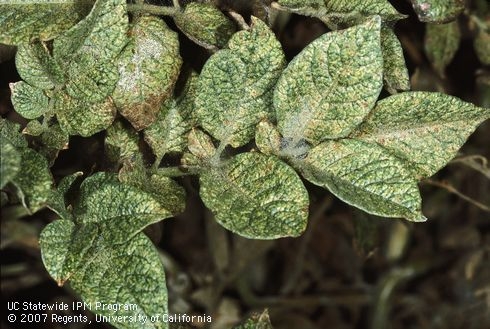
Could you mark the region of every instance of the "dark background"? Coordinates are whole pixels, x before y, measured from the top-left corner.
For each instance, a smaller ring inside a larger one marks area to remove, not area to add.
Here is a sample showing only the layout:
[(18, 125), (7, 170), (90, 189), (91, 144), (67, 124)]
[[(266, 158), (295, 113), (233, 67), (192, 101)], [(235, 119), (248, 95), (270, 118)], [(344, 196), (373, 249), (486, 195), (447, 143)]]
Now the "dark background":
[[(207, 314), (213, 317), (212, 328), (228, 328), (253, 312), (269, 311), (274, 328), (346, 328), (410, 328), (479, 329), (490, 328), (490, 214), (443, 188), (422, 181), (423, 211), (429, 219), (426, 223), (413, 224), (403, 220), (378, 218), (346, 205), (324, 190), (306, 182), (311, 201), (310, 218), (307, 230), (301, 237), (268, 241), (246, 240), (226, 231), (216, 224), (199, 199), (197, 179), (187, 177), (181, 180), (188, 193), (187, 207), (183, 214), (151, 226), (146, 232), (161, 250), (167, 275), (170, 309), (176, 313)], [(24, 328), (19, 323), (9, 324), (6, 320), (7, 301), (27, 301), (48, 303), (78, 300), (67, 285), (61, 288), (49, 277), (42, 263), (37, 239), (44, 226), (56, 218), (50, 210), (42, 210), (29, 217), (19, 205), (10, 205), (2, 208), (0, 253), (1, 257), (2, 328)], [(431, 67), (423, 50), (424, 24), (418, 21), (409, 3), (402, 0), (390, 2), (401, 12), (411, 16), (397, 24), (396, 30), (404, 49), (413, 89), (442, 91), (478, 105), (490, 104), (489, 85), (480, 84), (484, 77), (489, 77), (489, 67), (483, 67), (474, 53), (472, 45), (474, 35), (465, 16), (458, 18), (462, 27), (463, 39), (453, 61), (447, 68), (445, 78), (439, 77)], [(55, 179), (80, 170), (86, 173), (102, 169), (104, 156), (103, 132), (89, 138), (71, 137), (69, 150), (61, 151), (52, 169)], [(460, 163), (451, 163), (430, 179), (436, 182), (447, 182), (470, 198), (488, 206), (490, 202), (490, 183), (484, 175)], [(293, 15), (278, 36), (289, 60), (314, 39), (328, 30), (318, 19)], [(26, 120), (17, 115), (10, 105), (8, 83), (20, 80), (15, 70), (13, 51), (2, 46), (2, 61), (0, 65), (0, 110), (2, 116), (25, 125)], [(461, 154), (490, 156), (490, 121), (480, 126), (461, 150)], [(180, 34), (182, 58), (198, 72), (210, 54)], [(253, 12), (246, 1), (221, 1), (222, 8), (231, 8), (247, 17)], [(33, 324), (31, 328), (84, 328), (76, 324), (61, 326), (49, 324)], [(91, 325), (92, 328), (109, 328), (102, 325)], [(166, 21), (175, 29), (171, 20)]]

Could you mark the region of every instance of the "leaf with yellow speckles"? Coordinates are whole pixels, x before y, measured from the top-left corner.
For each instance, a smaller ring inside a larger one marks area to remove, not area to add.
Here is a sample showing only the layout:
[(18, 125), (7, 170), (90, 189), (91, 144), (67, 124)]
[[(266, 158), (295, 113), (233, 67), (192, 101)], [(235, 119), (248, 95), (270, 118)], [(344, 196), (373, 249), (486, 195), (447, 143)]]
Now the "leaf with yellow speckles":
[(181, 95), (176, 99), (170, 99), (163, 103), (158, 114), (155, 122), (149, 127), (144, 130), (144, 136), (145, 140), (150, 146), (156, 157), (156, 161), (160, 162), (164, 155), (171, 152), (183, 152), (187, 144), (187, 135), (194, 120), (193, 116), (195, 95), (197, 86), (198, 74), (192, 73), (188, 80), (185, 88)]
[[(80, 199), (75, 205), (73, 213), (74, 221), (64, 219), (51, 222), (41, 233), (40, 242), (42, 258), (46, 268), (55, 281), (62, 285), (69, 281), (74, 290), (81, 295), (85, 303), (101, 303), (125, 305), (133, 304), (135, 308), (127, 310), (123, 308), (115, 310), (94, 309), (94, 312), (102, 315), (133, 316), (143, 315), (148, 316), (167, 312), (167, 293), (163, 268), (157, 251), (146, 236), (141, 232), (146, 226), (172, 215), (152, 195), (130, 185), (119, 182), (114, 174), (98, 173), (86, 179), (80, 187)], [(126, 322), (122, 323), (111, 323), (120, 328), (140, 328), (140, 322)], [(152, 328), (167, 328), (166, 322), (154, 322)]]
[(198, 44), (208, 49), (216, 50), (216, 49), (225, 47), (228, 41), (235, 31), (235, 26), (231, 20), (212, 4), (205, 3), (191, 2), (185, 6), (185, 9), (174, 17), (175, 22), (185, 35)]
[(54, 109), (57, 115), (58, 120), (62, 130), (71, 135), (90, 136), (98, 132), (107, 128), (114, 120), (116, 113), (116, 109), (112, 101), (109, 97), (105, 101), (96, 103), (90, 103), (74, 98), (63, 92), (59, 92), (56, 96)]
[(182, 63), (179, 53), (179, 45), (177, 33), (168, 28), (164, 21), (156, 17), (145, 16), (137, 18), (129, 30), (130, 40), (118, 59), (118, 68), (120, 77), (112, 96), (117, 107), (121, 114), (128, 119), (137, 130), (145, 129), (156, 120), (162, 101), (170, 98)]
[(29, 44), (22, 44), (18, 46), (18, 48), (15, 59), (17, 70), (22, 79), (31, 85), (43, 89), (51, 89), (64, 84), (64, 74), (60, 66), (50, 55), (46, 44), (41, 42), (36, 42)]
[(490, 109), (480, 108), (457, 98), (445, 94), (425, 92), (407, 92), (391, 96), (378, 102), (365, 122), (355, 132), (354, 137), (369, 142), (379, 144), (403, 160), (407, 167), (411, 168), (418, 178), (429, 177), (435, 173), (455, 156), (458, 150), (481, 122), (490, 118)]
[(214, 54), (206, 63), (199, 77), (197, 94), (195, 103), (197, 116), (199, 124), (214, 137), (223, 143), (235, 147), (243, 146), (253, 138), (256, 124), (262, 119), (271, 117), (271, 98), (272, 90), (285, 64), (285, 59), (280, 44), (274, 34), (266, 24), (253, 16), (250, 30), (240, 31), (233, 35), (228, 44), (228, 49), (221, 50)]
[(383, 26), (381, 29), (381, 46), (383, 57), (383, 78), (385, 87), (392, 95), (398, 91), (410, 90), (410, 84), (408, 72), (405, 61), (401, 44), (392, 28)]
[(222, 164), (203, 172), (200, 177), (200, 194), (204, 203), (214, 214), (217, 221), (223, 226), (229, 230), (244, 237), (260, 239), (273, 239), (289, 236), (298, 236), (305, 230), (308, 216), (308, 194), (300, 178), (293, 169), (275, 157), (249, 152), (240, 154)]
[(386, 217), (402, 217), (414, 221), (422, 221), (426, 219), (421, 212), (421, 198), (418, 191), (417, 182), (410, 171), (405, 166), (404, 162), (379, 145), (353, 139), (343, 139), (338, 141), (328, 141), (320, 144), (312, 149), (301, 165), (299, 169), (305, 178), (315, 184), (325, 187), (342, 200), (369, 213)]
[(383, 63), (380, 42), (380, 19), (377, 15), (363, 24), (341, 31), (327, 33), (317, 39), (310, 44), (298, 55), (292, 60), (282, 74), (275, 88), (274, 95), (274, 102), (279, 130), (284, 137), (297, 141), (304, 139), (313, 144), (317, 144), (324, 140), (345, 137), (361, 122), (375, 104), (381, 90), (383, 82)]
[(46, 40), (50, 40), (65, 30), (73, 26), (85, 16), (89, 11), (93, 4), (93, 0), (28, 0), (24, 1), (14, 0), (2, 0), (0, 3), (0, 26), (2, 27), (0, 31), (0, 43), (15, 45), (26, 43), (35, 39)]
[(49, 98), (45, 94), (43, 90), (33, 86), (23, 81), (18, 82), (10, 84), (12, 105), (13, 105), (16, 112), (22, 116), (27, 119), (34, 119), (39, 117), (48, 111)]
[(318, 17), (323, 19), (332, 20), (332, 22), (346, 20), (359, 16), (370, 17), (368, 16), (378, 15), (385, 21), (394, 21), (406, 17), (401, 14), (392, 6), (388, 0), (310, 0), (306, 1), (300, 0), (277, 0), (278, 4), (290, 11), (305, 15)]

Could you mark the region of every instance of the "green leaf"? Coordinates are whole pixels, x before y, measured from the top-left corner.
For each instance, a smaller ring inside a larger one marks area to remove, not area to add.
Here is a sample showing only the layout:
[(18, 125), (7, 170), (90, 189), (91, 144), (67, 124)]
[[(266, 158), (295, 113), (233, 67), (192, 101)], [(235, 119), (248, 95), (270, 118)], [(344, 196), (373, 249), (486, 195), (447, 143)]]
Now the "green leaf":
[(457, 17), (465, 8), (463, 0), (411, 0), (413, 8), (417, 14), (420, 21), (425, 22), (435, 22), (442, 23), (450, 21)]
[(156, 17), (144, 16), (138, 18), (129, 31), (130, 41), (118, 59), (118, 68), (120, 77), (112, 96), (117, 107), (123, 116), (127, 118), (138, 131), (145, 128), (155, 121), (161, 102), (171, 96), (182, 62), (179, 53), (179, 45), (177, 33), (168, 28), (164, 21)]
[(42, 125), (39, 121), (35, 120), (30, 120), (27, 125), (22, 132), (24, 134), (39, 137), (36, 139), (40, 144), (38, 151), (46, 157), (49, 161), (50, 166), (53, 166), (54, 161), (57, 157), (60, 150), (68, 148), (69, 138), (68, 134), (63, 131), (58, 123), (54, 123), (48, 126)]
[(233, 35), (228, 45), (229, 49), (220, 50), (216, 53), (206, 62), (199, 78), (198, 91), (195, 103), (196, 107), (196, 112), (200, 125), (214, 137), (223, 143), (238, 147), (244, 145), (253, 138), (255, 126), (261, 119), (271, 117), (271, 97), (272, 89), (276, 82), (285, 63), (284, 55), (280, 44), (265, 23), (252, 16), (252, 26), (250, 30), (241, 31)]
[(211, 138), (207, 134), (200, 130), (193, 128), (189, 134), (188, 139), (188, 148), (191, 153), (200, 159), (208, 159), (214, 156), (216, 152), (216, 149), (213, 143)]
[(273, 124), (266, 120), (262, 120), (257, 126), (256, 134), (255, 138), (255, 142), (259, 150), (263, 153), (269, 155), (279, 155), (281, 147), (282, 137), (277, 129)]
[(72, 214), (65, 203), (65, 196), (68, 192), (78, 177), (82, 176), (84, 172), (76, 172), (72, 174), (64, 177), (63, 177), (58, 184), (57, 188), (53, 192), (48, 203), (48, 207), (59, 215), (61, 219), (68, 220), (73, 220)]
[(273, 329), (272, 325), (270, 321), (269, 315), (267, 310), (263, 310), (265, 311), (261, 314), (255, 314), (250, 317), (246, 322), (241, 325), (235, 327), (232, 329)]
[(392, 94), (396, 93), (399, 90), (410, 90), (410, 84), (409, 77), (401, 45), (397, 37), (392, 28), (383, 26), (381, 29), (381, 48), (383, 56), (383, 74), (384, 84), (387, 90)]
[[(168, 314), (167, 303), (167, 291), (164, 271), (158, 252), (151, 242), (144, 234), (140, 233), (126, 243), (114, 248), (101, 249), (88, 263), (84, 270), (72, 278), (71, 285), (82, 297), (85, 302), (94, 305), (99, 302), (122, 305), (121, 309), (113, 310), (94, 310), (96, 313), (110, 317), (110, 323), (118, 328), (133, 329), (147, 328), (168, 329), (168, 323), (162, 320), (163, 314)], [(159, 315), (160, 321), (151, 322), (150, 317)], [(126, 316), (126, 320), (116, 320), (118, 316)], [(135, 309), (124, 309), (125, 306), (133, 305)], [(141, 320), (143, 317), (147, 321), (143, 327)]]
[(432, 64), (434, 68), (440, 76), (445, 76), (444, 72), (447, 65), (451, 62), (459, 47), (461, 38), (461, 34), (458, 21), (454, 21), (446, 24), (432, 24), (430, 23), (426, 24), (426, 30), (424, 43), (425, 45), (425, 51), (429, 60)]
[(421, 200), (416, 181), (411, 172), (405, 167), (404, 163), (382, 147), (374, 143), (369, 143), (354, 139), (344, 139), (337, 141), (328, 141), (320, 144), (312, 149), (298, 168), (306, 179), (317, 185), (327, 188), (335, 195), (345, 202), (372, 214), (387, 217), (402, 217), (412, 221), (423, 221), (427, 219), (421, 214)]
[(482, 30), (479, 30), (479, 31), (474, 40), (474, 48), (477, 55), (481, 63), (485, 65), (490, 65), (490, 33)]
[(127, 30), (128, 20), (125, 0), (98, 0), (87, 17), (72, 28), (54, 40), (53, 55), (56, 61), (63, 64), (67, 77), (66, 91), (71, 97), (91, 103), (102, 101), (113, 91), (119, 77), (117, 65), (115, 60), (127, 42)]
[(342, 31), (326, 33), (311, 43), (298, 55), (291, 61), (281, 76), (275, 88), (274, 95), (274, 105), (276, 112), (279, 130), (284, 137), (297, 141), (304, 139), (311, 143), (316, 144), (327, 139), (333, 139), (347, 136), (363, 119), (374, 105), (382, 88), (383, 76), (383, 63), (380, 45), (380, 18), (376, 16), (365, 23)]
[(71, 27), (84, 17), (89, 11), (93, 4), (93, 0), (29, 0), (25, 1), (11, 0), (5, 0), (0, 3), (0, 25), (2, 28), (0, 32), (0, 43), (15, 45), (29, 42), (34, 39), (49, 40), (53, 38), (63, 31)]
[(129, 160), (131, 162), (142, 161), (142, 156), (139, 147), (139, 137), (136, 131), (124, 126), (123, 122), (117, 121), (107, 129), (107, 133), (105, 141), (105, 146), (107, 158), (112, 162), (117, 163), (123, 163)]
[(298, 236), (305, 230), (308, 216), (308, 194), (299, 177), (293, 169), (276, 158), (258, 153), (248, 153), (240, 154), (218, 167), (212, 168), (200, 175), (200, 194), (204, 203), (215, 215), (218, 222), (227, 229), (244, 237), (260, 239), (273, 239), (289, 236)]
[(375, 15), (379, 15), (385, 21), (392, 21), (401, 19), (407, 16), (401, 14), (386, 0), (366, 0), (362, 1), (342, 0), (310, 0), (306, 1), (296, 0), (278, 0), (278, 4), (285, 8), (297, 13), (305, 15), (318, 17), (322, 18), (333, 19), (333, 22), (346, 19), (353, 18), (357, 15), (359, 15), (367, 17)]
[(108, 98), (102, 102), (96, 103), (91, 103), (76, 99), (63, 92), (59, 92), (56, 96), (54, 105), (59, 123), (63, 131), (70, 135), (90, 136), (110, 126), (114, 119), (116, 114), (116, 109), (111, 98)]
[(56, 86), (60, 86), (64, 84), (64, 78), (63, 73), (59, 65), (54, 60), (49, 53), (47, 46), (42, 41), (29, 44), (22, 44), (18, 46), (18, 48), (15, 59), (17, 71), (24, 81), (35, 87), (43, 89), (51, 89)]
[(107, 234), (114, 234), (111, 238), (112, 243), (124, 243), (147, 226), (151, 224), (172, 216), (172, 212), (162, 206), (152, 195), (141, 190), (133, 186), (119, 182), (116, 176), (108, 173), (96, 173), (85, 180), (82, 184), (80, 190), (80, 199), (74, 208), (74, 215), (78, 223), (100, 223), (108, 227)]
[[(93, 223), (81, 225), (77, 225), (71, 221), (59, 220), (48, 225), (41, 234), (40, 242), (43, 261), (49, 273), (61, 286), (69, 279), (74, 290), (81, 295), (84, 301), (94, 306), (92, 311), (98, 314), (109, 316), (113, 325), (119, 328), (141, 328), (141, 319), (145, 315), (148, 325), (144, 328), (167, 328), (167, 324), (163, 321), (152, 323), (148, 319), (153, 315), (167, 313), (167, 293), (165, 281), (165, 274), (157, 251), (146, 236), (141, 232), (125, 243), (121, 244), (114, 244), (99, 237), (100, 227)], [(96, 303), (113, 304), (121, 305), (121, 309), (95, 309)], [(132, 321), (117, 321), (118, 316), (130, 316), (134, 317)], [(133, 305), (134, 309), (126, 310), (125, 306)]]
[(32, 213), (33, 213), (46, 206), (52, 192), (52, 184), (53, 180), (49, 170), (47, 161), (44, 157), (33, 150), (28, 148), (17, 149), (21, 156), (21, 167), (17, 175), (12, 179), (12, 183), (18, 188), (18, 193), (23, 205)]
[(2, 138), (1, 143), (1, 154), (0, 177), (1, 181), (0, 184), (0, 188), (2, 188), (14, 178), (18, 173), (21, 167), (21, 155), (12, 144)]
[(92, 246), (96, 242), (98, 231), (97, 226), (92, 223), (87, 225), (77, 226), (72, 220), (56, 220), (45, 227), (40, 236), (40, 243), (42, 259), (47, 270), (53, 279), (61, 286), (74, 275), (76, 275), (86, 264), (90, 255)]
[(191, 40), (205, 48), (214, 50), (225, 47), (228, 41), (235, 31), (235, 26), (231, 20), (226, 17), (223, 13), (212, 4), (192, 2), (185, 6), (184, 11), (175, 16), (174, 20), (179, 29)]
[(22, 81), (18, 82), (9, 84), (11, 91), (11, 100), (13, 105), (16, 112), (25, 118), (30, 119), (34, 119), (42, 115), (49, 110), (49, 98), (45, 94), (43, 90), (32, 86), (25, 82)]
[(165, 176), (165, 172), (158, 170), (151, 174), (148, 181), (144, 188), (142, 186), (141, 189), (153, 195), (156, 200), (173, 214), (175, 215), (183, 212), (185, 208), (186, 198), (185, 190), (171, 178)]
[(490, 110), (478, 107), (462, 101), (457, 98), (443, 94), (426, 92), (406, 92), (386, 98), (378, 102), (366, 121), (361, 125), (354, 137), (370, 142), (374, 142), (382, 146), (404, 161), (414, 172), (420, 178), (429, 177), (435, 173), (456, 155), (457, 151), (479, 124), (490, 117)]
[(9, 121), (3, 118), (0, 118), (0, 130), (2, 141), (5, 140), (7, 141), (17, 148), (23, 147), (27, 147), (27, 142), (20, 132), (19, 133), (20, 126), (19, 124)]
[(187, 134), (191, 128), (193, 121), (194, 102), (197, 86), (198, 75), (193, 72), (189, 78), (182, 94), (177, 100), (172, 99), (163, 103), (159, 113), (155, 122), (144, 131), (144, 135), (145, 141), (149, 144), (155, 155), (158, 162), (166, 154), (170, 152), (183, 152), (187, 144)]

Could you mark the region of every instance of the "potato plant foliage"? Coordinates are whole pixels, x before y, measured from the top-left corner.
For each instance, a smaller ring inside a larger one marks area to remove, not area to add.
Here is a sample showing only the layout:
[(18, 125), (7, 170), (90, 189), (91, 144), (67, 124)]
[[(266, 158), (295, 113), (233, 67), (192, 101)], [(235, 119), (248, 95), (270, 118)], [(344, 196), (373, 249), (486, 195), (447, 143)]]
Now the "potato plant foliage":
[[(153, 6), (139, 2), (127, 4), (125, 0), (1, 0), (0, 5), (0, 43), (17, 45), (16, 66), (22, 81), (11, 83), (11, 100), (16, 112), (30, 121), (22, 132), (43, 142), (39, 153), (30, 147), (17, 124), (1, 119), (1, 186), (15, 188), (22, 204), (32, 213), (47, 206), (60, 217), (45, 227), (40, 238), (42, 257), (47, 270), (60, 286), (68, 281), (85, 302), (132, 303), (146, 316), (167, 312), (167, 294), (164, 271), (156, 249), (142, 231), (146, 226), (183, 212), (186, 200), (185, 189), (174, 179), (180, 175), (198, 176), (201, 199), (223, 227), (246, 238), (269, 239), (300, 236), (307, 226), (309, 199), (303, 180), (325, 188), (345, 202), (368, 213), (418, 222), (427, 220), (422, 211), (418, 182), (436, 173), (450, 161), (478, 125), (490, 117), (490, 111), (442, 93), (411, 91), (401, 45), (392, 29), (397, 20), (406, 18), (386, 0), (280, 0), (266, 6), (264, 16), (241, 20), (208, 3), (193, 2), (184, 7)], [(457, 47), (459, 32), (454, 19), (463, 9), (460, 1), (411, 1), (421, 21), (447, 24), (428, 27), (426, 50), (441, 76)], [(96, 172), (85, 177), (78, 190), (75, 183), (83, 173), (70, 174), (55, 185), (50, 169), (60, 149), (69, 147), (69, 136), (89, 136), (105, 130), (106, 160), (114, 164), (114, 172)], [(272, 14), (282, 11), (317, 17), (331, 30), (310, 43), (289, 64), (271, 27)], [(185, 69), (179, 50), (178, 32), (166, 24), (173, 18), (175, 28), (211, 53), (200, 74)], [(479, 38), (474, 44), (483, 61), (488, 60), (489, 48)], [(154, 156), (154, 164), (147, 163), (139, 147), (146, 142)], [(173, 168), (160, 164), (167, 155), (178, 156), (181, 164)], [(113, 323), (117, 328), (140, 328), (135, 322)], [(448, 40), (443, 47), (434, 43), (438, 32)], [(253, 318), (239, 328), (256, 328)], [(167, 323), (153, 323), (147, 328), (167, 328)], [(480, 31), (477, 38), (490, 34), (488, 27)], [(184, 83), (179, 93), (175, 88), (178, 79)], [(128, 311), (118, 310), (115, 315), (130, 315)], [(67, 191), (79, 196), (65, 199)], [(380, 98), (383, 89), (392, 95)]]

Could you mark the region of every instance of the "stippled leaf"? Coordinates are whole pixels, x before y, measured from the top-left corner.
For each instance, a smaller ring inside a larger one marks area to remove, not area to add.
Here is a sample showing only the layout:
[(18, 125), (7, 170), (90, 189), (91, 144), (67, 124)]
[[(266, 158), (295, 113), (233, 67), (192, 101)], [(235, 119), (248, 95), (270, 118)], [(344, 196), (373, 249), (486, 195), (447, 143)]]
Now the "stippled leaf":
[[(147, 237), (143, 233), (139, 233), (130, 240), (122, 244), (113, 244), (99, 236), (102, 229), (93, 223), (81, 225), (77, 225), (71, 221), (65, 220), (59, 220), (48, 225), (42, 232), (40, 242), (43, 261), (50, 275), (62, 286), (68, 279), (76, 292), (80, 294), (85, 302), (93, 305), (100, 303), (126, 306), (115, 309), (92, 309), (96, 313), (108, 316), (111, 320), (111, 324), (118, 328), (141, 328), (141, 321), (143, 317), (167, 313), (167, 293), (163, 268), (158, 253)], [(146, 318), (148, 325), (144, 328), (168, 328), (166, 323), (162, 321), (152, 323)], [(125, 321), (118, 321), (118, 316), (126, 316)], [(125, 309), (130, 305), (135, 305), (132, 309)], [(128, 316), (133, 317), (133, 321), (128, 321)]]
[(234, 329), (273, 329), (273, 327), (270, 321), (269, 315), (267, 310), (266, 310), (261, 314), (255, 314), (250, 317), (246, 322), (240, 325), (233, 328)]
[(24, 81), (35, 87), (43, 89), (51, 89), (57, 86), (63, 85), (64, 81), (63, 73), (58, 63), (56, 63), (49, 53), (46, 45), (42, 41), (29, 44), (21, 44), (18, 48), (15, 59), (17, 71)]
[(383, 56), (383, 78), (385, 87), (391, 94), (395, 93), (399, 90), (410, 90), (410, 84), (408, 71), (406, 66), (402, 47), (393, 29), (383, 26), (381, 30), (381, 48)]
[(29, 42), (34, 39), (46, 40), (50, 40), (61, 32), (73, 26), (85, 16), (89, 11), (93, 4), (93, 0), (29, 0), (25, 1), (13, 0), (2, 0), (0, 3), (0, 26), (2, 27), (0, 33), (0, 43), (16, 45)]
[(96, 103), (90, 103), (82, 100), (76, 99), (63, 92), (59, 92), (55, 97), (56, 97), (54, 105), (58, 120), (61, 127), (68, 134), (73, 135), (90, 136), (108, 127), (113, 121), (116, 114), (116, 109), (111, 98), (108, 98), (102, 102)]
[(377, 143), (404, 161), (417, 177), (421, 178), (431, 176), (455, 156), (457, 151), (479, 124), (490, 117), (490, 109), (480, 108), (451, 96), (437, 93), (421, 92), (406, 92), (383, 99), (375, 107), (366, 121), (360, 126), (359, 131), (355, 134), (355, 138)]
[(270, 155), (278, 155), (280, 151), (281, 147), (281, 143), (282, 137), (276, 127), (271, 123), (269, 121), (263, 120), (257, 126), (255, 138), (255, 142), (260, 151), (265, 154)]
[(40, 144), (38, 151), (43, 154), (48, 160), (51, 167), (58, 155), (59, 151), (68, 147), (69, 137), (67, 133), (62, 130), (59, 124), (55, 123), (48, 126), (42, 125), (39, 121), (35, 120), (30, 120), (27, 125), (22, 132), (24, 134), (38, 137), (37, 140)]
[(178, 76), (182, 61), (179, 54), (179, 44), (177, 34), (168, 28), (164, 21), (156, 17), (142, 16), (129, 28), (130, 41), (118, 59), (118, 65), (120, 77), (112, 96), (117, 107), (123, 116), (127, 118), (138, 131), (145, 128), (155, 121), (161, 102), (172, 94), (173, 88)]
[(443, 23), (452, 20), (461, 13), (464, 9), (464, 0), (411, 0), (413, 8), (417, 14), (420, 21), (425, 22), (434, 22)]
[(46, 206), (52, 192), (52, 186), (53, 180), (49, 170), (47, 161), (44, 157), (33, 150), (28, 148), (19, 148), (18, 151), (21, 156), (21, 167), (16, 176), (12, 179), (12, 183), (17, 187), (19, 197), (26, 208), (32, 213), (33, 213)]
[(123, 122), (117, 121), (107, 129), (107, 133), (105, 141), (105, 147), (108, 160), (114, 163), (123, 163), (127, 161), (133, 162), (142, 161), (142, 156), (138, 146), (139, 140), (139, 136), (135, 130), (124, 126)]
[(313, 183), (329, 189), (332, 193), (345, 202), (372, 214), (388, 217), (402, 217), (414, 221), (422, 221), (426, 219), (421, 213), (421, 200), (416, 181), (411, 172), (405, 167), (404, 163), (382, 147), (374, 143), (369, 143), (353, 139), (344, 139), (337, 141), (328, 141), (320, 144), (311, 150), (299, 169), (305, 178)]
[(23, 81), (18, 82), (10, 84), (11, 94), (11, 100), (14, 107), (15, 111), (25, 118), (30, 119), (34, 119), (42, 115), (49, 110), (49, 98), (45, 94), (43, 90), (33, 86)]
[(316, 144), (327, 139), (345, 137), (360, 123), (374, 105), (381, 90), (383, 77), (383, 63), (380, 45), (380, 18), (376, 16), (365, 23), (342, 31), (327, 33), (311, 43), (297, 56), (290, 63), (281, 76), (275, 88), (274, 95), (274, 105), (276, 112), (279, 130), (285, 138), (290, 138), (296, 142), (304, 138), (311, 143)]
[(78, 177), (82, 176), (84, 172), (76, 172), (72, 174), (64, 177), (63, 177), (58, 184), (57, 189), (53, 190), (49, 202), (47, 206), (59, 215), (61, 219), (66, 220), (72, 221), (73, 217), (71, 211), (71, 210), (65, 202), (65, 196), (68, 192)]
[(225, 47), (228, 41), (235, 31), (235, 27), (232, 21), (227, 17), (218, 9), (212, 4), (192, 2), (187, 5), (182, 13), (180, 13), (173, 18), (176, 24), (189, 39), (202, 46), (208, 49), (215, 49)]
[(77, 226), (72, 220), (56, 220), (45, 227), (40, 236), (40, 244), (43, 262), (47, 270), (53, 279), (61, 286), (81, 269), (86, 263), (91, 252), (92, 245), (96, 242), (98, 231), (98, 227), (93, 223)]
[(27, 142), (25, 138), (19, 133), (20, 125), (16, 123), (7, 120), (3, 118), (0, 118), (0, 132), (2, 140), (5, 140), (12, 144), (15, 148), (27, 147)]
[[(103, 301), (108, 304), (129, 305), (135, 305), (136, 309), (127, 309), (123, 307), (117, 310), (95, 310), (96, 313), (110, 317), (110, 323), (117, 328), (126, 329), (142, 329), (142, 323), (136, 319), (145, 317), (146, 321), (144, 328), (155, 329), (168, 329), (168, 323), (162, 320), (162, 314), (168, 314), (167, 303), (167, 291), (164, 272), (158, 251), (144, 234), (140, 233), (128, 242), (115, 248), (100, 249), (96, 256), (90, 260), (85, 268), (72, 278), (71, 285), (82, 297), (84, 301), (93, 305), (98, 302)], [(150, 317), (156, 318), (160, 316), (158, 321), (151, 322)], [(132, 317), (133, 321), (128, 321), (128, 317)]]
[(220, 50), (207, 61), (200, 75), (196, 100), (196, 113), (200, 125), (214, 137), (224, 143), (237, 147), (245, 144), (253, 138), (255, 126), (260, 120), (271, 116), (271, 98), (272, 88), (276, 82), (285, 63), (284, 55), (280, 44), (265, 23), (253, 17), (251, 29), (234, 34), (228, 45), (228, 49)]
[(85, 180), (82, 184), (80, 190), (80, 200), (74, 208), (74, 215), (77, 222), (82, 223), (90, 223), (88, 222), (100, 223), (120, 233), (119, 235), (112, 236), (112, 243), (122, 243), (126, 241), (149, 225), (153, 223), (172, 216), (171, 212), (163, 207), (153, 196), (133, 186), (119, 182), (116, 176), (108, 173), (96, 173)]
[(145, 139), (152, 149), (158, 162), (162, 159), (164, 155), (170, 152), (183, 152), (187, 143), (187, 135), (193, 122), (194, 101), (196, 92), (198, 75), (194, 73), (192, 73), (181, 96), (177, 100), (171, 99), (162, 104), (160, 111), (157, 115), (156, 121), (144, 131)]
[(212, 157), (216, 153), (216, 149), (209, 135), (198, 129), (192, 129), (188, 136), (188, 148), (191, 153), (197, 157), (201, 159), (208, 159)]
[(71, 97), (93, 103), (104, 100), (113, 90), (119, 77), (115, 59), (127, 42), (126, 32), (128, 23), (125, 0), (108, 0), (104, 1), (98, 0), (92, 10), (85, 19), (55, 39), (53, 48), (53, 56), (58, 63), (62, 63), (67, 77), (66, 91)]
[(299, 177), (293, 169), (276, 158), (258, 153), (241, 153), (221, 166), (210, 169), (200, 176), (200, 194), (205, 204), (215, 215), (217, 221), (227, 229), (244, 237), (262, 239), (273, 239), (288, 236), (298, 236), (305, 230), (308, 214), (308, 194)]
[(310, 0), (306, 1), (296, 0), (278, 0), (279, 4), (284, 7), (300, 14), (336, 20), (343, 20), (353, 18), (357, 15), (367, 16), (380, 15), (384, 21), (391, 21), (398, 20), (405, 17), (405, 16), (401, 14), (386, 0), (366, 0), (362, 1), (342, 0)]
[(21, 155), (11, 143), (7, 141), (2, 138), (0, 146), (1, 146), (1, 154), (0, 177), (1, 181), (0, 184), (0, 188), (2, 188), (14, 178), (18, 173), (21, 167)]
[(489, 32), (484, 31), (480, 29), (474, 40), (474, 48), (477, 55), (481, 63), (485, 65), (490, 65), (490, 26), (489, 28)]
[(426, 24), (425, 42), (425, 51), (435, 70), (442, 76), (444, 76), (446, 66), (451, 62), (459, 47), (461, 36), (458, 20), (444, 24), (432, 24), (430, 23)]

